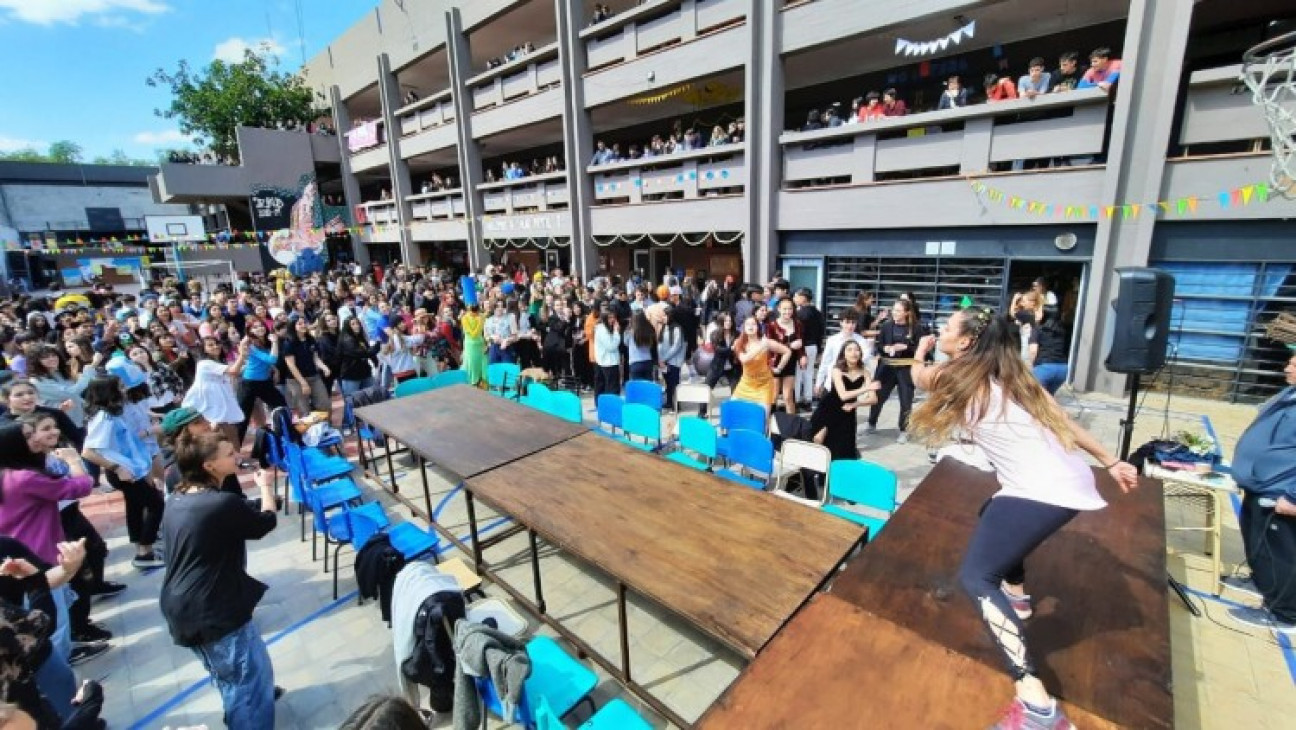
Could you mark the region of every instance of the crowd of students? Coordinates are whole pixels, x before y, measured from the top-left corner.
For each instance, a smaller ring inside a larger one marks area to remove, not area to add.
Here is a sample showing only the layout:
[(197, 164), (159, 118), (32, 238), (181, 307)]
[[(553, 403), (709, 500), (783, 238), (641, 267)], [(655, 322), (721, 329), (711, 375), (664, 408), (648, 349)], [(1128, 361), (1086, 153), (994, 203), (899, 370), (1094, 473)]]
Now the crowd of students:
[(685, 127), (682, 121), (676, 120), (669, 135), (655, 135), (643, 144), (631, 143), (623, 153), (619, 141), (608, 145), (602, 140), (597, 140), (595, 150), (589, 165), (598, 165), (637, 159), (646, 159), (674, 154), (680, 152), (741, 143), (745, 136), (745, 119), (739, 118), (728, 123), (713, 125), (708, 138), (695, 126)]

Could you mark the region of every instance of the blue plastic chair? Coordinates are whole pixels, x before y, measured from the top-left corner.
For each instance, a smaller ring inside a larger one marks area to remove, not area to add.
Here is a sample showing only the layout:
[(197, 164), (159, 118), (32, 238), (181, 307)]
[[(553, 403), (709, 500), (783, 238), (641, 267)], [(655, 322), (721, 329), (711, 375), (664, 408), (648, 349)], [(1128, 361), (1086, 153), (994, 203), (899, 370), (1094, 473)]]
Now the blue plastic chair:
[(768, 433), (768, 416), (764, 407), (758, 404), (746, 401), (730, 399), (722, 403), (720, 407), (720, 419), (719, 428), (722, 433), (717, 443), (717, 455), (728, 457), (729, 441), (729, 434), (735, 430), (743, 430), (755, 432), (763, 435)]
[(487, 384), (489, 390), (507, 398), (516, 398), (518, 394), (518, 387), (520, 379), (520, 367), (514, 363), (494, 363), (487, 366)]
[(389, 520), (380, 503), (372, 502), (356, 506), (345, 506), (332, 514), (326, 514), (313, 490), (308, 490), (304, 495), (311, 509), (315, 531), (324, 535), (324, 572), (329, 573), (329, 546), (334, 546), (333, 565), (333, 596), (335, 601), (338, 593), (338, 560), (342, 546), (351, 545), (358, 552), (369, 539), (388, 525)]
[(694, 416), (679, 417), (677, 428), (679, 450), (666, 456), (670, 460), (698, 470), (709, 471), (713, 462), (717, 456), (717, 433), (714, 425), (705, 419)]
[(468, 385), (468, 372), (456, 369), (441, 372), (431, 377), (432, 388), (436, 389), (460, 384), (464, 385)]
[(662, 386), (654, 382), (645, 380), (629, 380), (625, 385), (625, 399), (627, 403), (636, 403), (648, 406), (660, 412), (664, 401), (664, 390)]
[[(656, 451), (662, 447), (661, 430), (661, 415), (659, 411), (641, 403), (627, 403), (623, 406), (622, 415), (622, 430), (624, 435), (620, 440), (636, 448), (647, 451)], [(634, 439), (637, 438), (643, 439), (643, 443)]]
[(527, 387), (526, 392), (521, 398), (522, 403), (542, 412), (548, 412), (552, 402), (552, 392), (549, 387), (541, 383), (530, 383)]
[[(300, 507), (306, 507), (301, 513), (301, 539), (305, 540), (305, 510), (314, 512), (316, 508), (305, 498), (308, 492), (315, 492), (319, 504), (325, 512), (361, 498), (362, 493), (351, 477), (353, 466), (344, 458), (322, 454), (316, 450), (299, 446), (290, 437), (277, 439), (286, 456), (289, 491)], [(318, 530), (312, 530), (312, 556), (316, 560), (316, 541)]]
[[(596, 403), (599, 432), (614, 436), (617, 430), (622, 428), (623, 417), (624, 399), (618, 395), (606, 393), (598, 396)], [(605, 423), (609, 428), (605, 429)]]
[(430, 391), (436, 388), (431, 377), (419, 377), (410, 379), (398, 384), (393, 391), (393, 398), (400, 398)]
[[(893, 472), (877, 464), (862, 460), (834, 460), (830, 466), (827, 485), (828, 491), (826, 504), (821, 508), (826, 512), (836, 515), (868, 528), (868, 539), (872, 540), (882, 529), (897, 507), (896, 501), (898, 485), (897, 477)], [(877, 512), (883, 516), (872, 515), (834, 503), (838, 501), (845, 502)]]
[[(652, 726), (629, 705), (619, 698), (614, 698), (602, 707), (591, 717), (579, 726), (578, 730), (651, 730)], [(545, 698), (541, 698), (536, 709), (536, 730), (567, 730), (567, 726), (558, 714), (553, 711)]]
[[(531, 729), (538, 729), (542, 703), (546, 705), (549, 715), (561, 718), (582, 702), (588, 702), (592, 709), (593, 703), (589, 696), (599, 682), (595, 673), (567, 653), (552, 638), (537, 635), (527, 642), (526, 651), (531, 663), (531, 673), (524, 683), (521, 701), (509, 721)], [(477, 678), (476, 685), (488, 711), (499, 717), (503, 717), (503, 706), (490, 678)]]
[(583, 422), (583, 407), (579, 396), (574, 393), (566, 391), (552, 391), (550, 401), (549, 413), (554, 416), (570, 422), (579, 424)]
[[(727, 457), (731, 463), (731, 467), (717, 471), (716, 474), (731, 481), (757, 489), (764, 490), (773, 471), (774, 450), (772, 441), (761, 433), (736, 428), (728, 436), (729, 449)], [(753, 472), (760, 475), (760, 479), (749, 478), (746, 474)], [(736, 471), (734, 465), (740, 467)]]

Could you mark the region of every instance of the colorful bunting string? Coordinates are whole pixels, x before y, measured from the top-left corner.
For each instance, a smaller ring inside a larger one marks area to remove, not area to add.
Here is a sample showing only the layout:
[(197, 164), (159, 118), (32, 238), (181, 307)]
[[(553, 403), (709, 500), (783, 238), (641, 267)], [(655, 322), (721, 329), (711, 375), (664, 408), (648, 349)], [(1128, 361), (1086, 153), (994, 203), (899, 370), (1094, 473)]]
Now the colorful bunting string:
[(1125, 203), (1117, 205), (1096, 206), (1092, 205), (1070, 205), (1032, 200), (1008, 193), (971, 178), (968, 182), (974, 193), (993, 203), (1001, 204), (1010, 209), (1019, 210), (1046, 218), (1054, 218), (1064, 220), (1136, 220), (1142, 213), (1183, 216), (1197, 213), (1201, 203), (1215, 201), (1223, 210), (1267, 201), (1274, 192), (1267, 183), (1258, 183), (1221, 191), (1213, 196), (1192, 196), (1148, 203)]

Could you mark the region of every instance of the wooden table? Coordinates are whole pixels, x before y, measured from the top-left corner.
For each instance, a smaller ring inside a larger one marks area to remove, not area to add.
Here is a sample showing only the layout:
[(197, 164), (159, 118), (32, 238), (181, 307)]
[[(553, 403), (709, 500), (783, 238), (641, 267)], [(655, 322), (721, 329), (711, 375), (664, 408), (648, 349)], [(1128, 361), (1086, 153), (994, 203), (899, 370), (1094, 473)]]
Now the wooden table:
[[(862, 529), (847, 521), (688, 468), (590, 432), (561, 443), (519, 461), (465, 480), (465, 489), (502, 514), (511, 516), (531, 531), (536, 594), (534, 605), (520, 594), (513, 594), (543, 615), (544, 602), (535, 553), (536, 535), (606, 572), (617, 581), (622, 656), (619, 668), (582, 646), (622, 682), (646, 695), (632, 680), (625, 611), (626, 591), (632, 590), (674, 612), (745, 657), (752, 658), (841, 564), (863, 537)], [(658, 706), (676, 722), (683, 722), (667, 709)]]
[[(419, 459), (420, 472), (428, 462), (461, 479), (468, 479), (589, 431), (586, 427), (557, 418), (512, 401), (466, 385), (455, 385), (416, 395), (394, 399), (354, 410), (356, 417), (387, 436), (408, 446)], [(423, 517), (431, 522), (433, 510), (425, 471), (423, 485), (427, 513)], [(390, 451), (386, 454), (392, 490), (398, 491)]]
[[(849, 727), (867, 725), (860, 717), (906, 717), (897, 727), (987, 727), (1012, 695), (1011, 682), (971, 603), (958, 584), (956, 575), (982, 503), (998, 488), (992, 476), (946, 458), (928, 475), (888, 524), (834, 582), (829, 592), (799, 614), (702, 719), (702, 727)], [(1164, 541), (1164, 515), (1159, 484), (1145, 478), (1134, 493), (1124, 496), (1105, 473), (1096, 472), (1108, 509), (1081, 514), (1027, 559), (1027, 587), (1035, 599), (1035, 616), (1027, 622), (1027, 639), (1040, 676), (1080, 727), (1170, 728), (1173, 722)]]

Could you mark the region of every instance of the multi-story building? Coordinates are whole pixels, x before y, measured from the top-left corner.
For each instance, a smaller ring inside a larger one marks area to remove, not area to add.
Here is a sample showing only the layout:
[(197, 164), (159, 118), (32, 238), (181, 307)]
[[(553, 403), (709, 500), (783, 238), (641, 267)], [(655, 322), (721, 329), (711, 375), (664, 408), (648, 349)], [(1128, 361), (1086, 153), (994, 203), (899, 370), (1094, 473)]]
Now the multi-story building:
[[(1176, 388), (1253, 401), (1274, 392), (1285, 351), (1262, 337), (1264, 323), (1295, 300), (1292, 200), (1267, 194), (1270, 163), (1264, 119), (1237, 81), (1242, 51), (1279, 31), (1294, 13), (1289, 3), (1162, 0), (1006, 0), (1002, 2), (858, 0), (608, 0), (595, 23), (596, 3), (579, 0), (475, 0), (471, 3), (383, 1), (305, 66), (308, 81), (330, 99), (342, 148), (342, 188), (364, 229), (359, 254), (376, 260), (439, 261), (477, 267), (492, 260), (659, 277), (669, 269), (760, 282), (778, 274), (812, 289), (821, 306), (833, 311), (870, 289), (884, 301), (911, 290), (925, 312), (943, 317), (965, 296), (999, 307), (1038, 277), (1046, 278), (1075, 323), (1072, 376), (1078, 388), (1117, 391), (1125, 380), (1103, 368), (1117, 266), (1159, 265), (1178, 279), (1171, 352)], [(986, 73), (1017, 80), (1037, 56), (1055, 73), (1061, 53), (1078, 51), (1082, 70), (1096, 47), (1110, 47), (1123, 66), (1117, 85), (936, 111), (948, 76), (959, 75), (976, 97)], [(909, 115), (800, 132), (812, 110), (850, 116), (851, 101), (890, 88), (908, 105)], [(700, 133), (696, 149), (636, 159), (629, 152), (693, 127)], [(594, 158), (600, 146), (621, 149), (622, 162)], [(532, 174), (504, 173), (517, 164)]]

